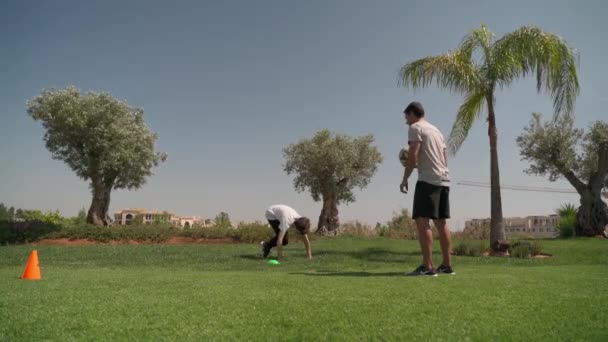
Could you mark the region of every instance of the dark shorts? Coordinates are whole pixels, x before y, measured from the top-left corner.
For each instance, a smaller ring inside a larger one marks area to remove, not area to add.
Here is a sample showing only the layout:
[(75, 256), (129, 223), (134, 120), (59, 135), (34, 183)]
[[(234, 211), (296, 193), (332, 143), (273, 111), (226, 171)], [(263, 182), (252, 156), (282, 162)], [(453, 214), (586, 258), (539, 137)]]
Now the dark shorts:
[[(273, 238), (266, 242), (266, 248), (270, 249), (276, 246), (279, 234), (280, 234), (280, 221), (278, 220), (268, 220), (269, 223), (273, 230), (275, 234)], [(288, 231), (286, 231), (283, 240), (283, 244), (284, 246), (288, 245), (289, 241), (288, 240)]]
[(446, 219), (450, 218), (449, 199), (449, 187), (445, 186), (439, 186), (419, 181), (416, 184), (414, 197), (413, 212), (412, 218)]

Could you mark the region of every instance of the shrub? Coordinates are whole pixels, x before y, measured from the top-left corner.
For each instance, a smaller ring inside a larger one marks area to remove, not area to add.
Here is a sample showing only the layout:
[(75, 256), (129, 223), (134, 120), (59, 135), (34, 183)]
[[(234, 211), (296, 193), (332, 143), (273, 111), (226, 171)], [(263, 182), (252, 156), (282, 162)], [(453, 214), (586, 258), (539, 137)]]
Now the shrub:
[(528, 245), (521, 244), (516, 246), (511, 249), (511, 255), (512, 257), (521, 258), (528, 258), (530, 255), (530, 249)]
[(99, 242), (123, 241), (153, 242), (157, 243), (166, 241), (173, 236), (177, 235), (179, 230), (175, 227), (167, 224), (143, 224), (139, 225), (116, 226), (106, 227), (100, 227), (92, 225), (69, 225), (64, 227), (60, 230), (46, 235), (45, 238), (66, 238), (71, 240), (82, 239), (86, 239)]
[(228, 232), (230, 237), (237, 241), (250, 243), (263, 241), (268, 239), (274, 236), (273, 230), (271, 228), (268, 224), (264, 224), (258, 221), (251, 223), (239, 223), (236, 228), (231, 230)]
[(490, 233), (490, 224), (482, 224), (480, 225), (475, 225), (467, 227), (463, 230), (461, 235), (463, 239), (470, 240), (485, 240), (489, 239)]
[(479, 241), (471, 242), (471, 244), (469, 248), (469, 256), (482, 256), (489, 248), (489, 244), (488, 242), (484, 240), (485, 241)]
[(530, 252), (532, 256), (536, 256), (541, 254), (543, 250), (542, 244), (538, 241), (533, 241), (530, 246)]
[(562, 204), (557, 210), (556, 208), (556, 213), (562, 218), (572, 216), (576, 217), (577, 210), (576, 205), (571, 203), (565, 203), (567, 204)]
[(417, 239), (417, 231), (416, 226), (414, 220), (410, 217), (408, 209), (402, 209), (401, 212), (395, 213), (390, 221), (383, 225), (377, 226), (378, 234), (383, 237), (403, 239)]
[(350, 221), (352, 222), (347, 222), (340, 225), (340, 235), (347, 236), (373, 237), (378, 235), (379, 231), (366, 224), (362, 223), (358, 221)]
[(511, 255), (515, 257), (524, 258), (531, 256), (535, 256), (541, 254), (543, 249), (542, 244), (538, 241), (518, 241), (513, 243), (510, 250)]
[(453, 251), (454, 254), (460, 256), (481, 256), (489, 249), (487, 241), (464, 241), (459, 243)]
[(204, 227), (196, 226), (188, 230), (183, 230), (177, 235), (185, 237), (189, 237), (197, 239), (215, 239), (228, 238), (229, 230), (233, 229), (232, 228), (217, 226), (208, 226)]
[(7, 221), (0, 221), (0, 244), (9, 244), (35, 242), (39, 240), (48, 234), (61, 229), (61, 225), (53, 223), (37, 220)]
[(560, 218), (560, 222), (558, 228), (559, 232), (559, 236), (562, 238), (568, 238), (573, 237), (575, 233), (576, 217), (576, 213), (568, 213), (568, 214)]
[(469, 251), (469, 247), (468, 243), (464, 242), (460, 242), (453, 250), (453, 253), (458, 256), (464, 256), (468, 255)]

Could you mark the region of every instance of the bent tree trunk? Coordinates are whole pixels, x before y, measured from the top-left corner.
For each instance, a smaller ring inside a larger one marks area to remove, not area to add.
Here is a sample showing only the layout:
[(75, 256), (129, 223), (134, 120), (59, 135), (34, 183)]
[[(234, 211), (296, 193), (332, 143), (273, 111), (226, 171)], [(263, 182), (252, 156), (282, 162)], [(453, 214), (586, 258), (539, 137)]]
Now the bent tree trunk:
[(503, 224), (502, 202), (501, 197), (500, 179), (497, 146), (497, 135), (496, 122), (493, 104), (493, 97), (489, 95), (487, 99), (488, 105), (488, 132), (490, 145), (491, 163), (491, 212), (490, 235), (490, 246), (493, 252), (499, 252), (501, 251), (499, 242), (505, 240), (505, 234)]
[(577, 236), (591, 236), (604, 235), (605, 228), (608, 223), (608, 206), (601, 200), (600, 191), (595, 192), (587, 190), (581, 194), (580, 206), (577, 212), (575, 231)]
[(92, 190), (93, 196), (90, 208), (89, 209), (87, 217), (87, 223), (96, 225), (97, 226), (106, 226), (110, 225), (111, 221), (108, 213), (110, 202), (110, 195), (112, 187), (111, 185), (108, 185), (98, 181), (92, 181)]
[(605, 184), (605, 180), (608, 174), (608, 145), (603, 145), (598, 152), (598, 168), (590, 177), (589, 182), (585, 184), (570, 170), (563, 173), (565, 177), (575, 188), (580, 196), (580, 206), (577, 212), (575, 230), (576, 235), (581, 236), (588, 236), (605, 235), (605, 230), (608, 223), (608, 208), (601, 198), (602, 189)]
[(323, 207), (321, 213), (319, 217), (317, 233), (321, 235), (335, 235), (338, 233), (339, 223), (337, 203), (336, 195), (323, 195)]

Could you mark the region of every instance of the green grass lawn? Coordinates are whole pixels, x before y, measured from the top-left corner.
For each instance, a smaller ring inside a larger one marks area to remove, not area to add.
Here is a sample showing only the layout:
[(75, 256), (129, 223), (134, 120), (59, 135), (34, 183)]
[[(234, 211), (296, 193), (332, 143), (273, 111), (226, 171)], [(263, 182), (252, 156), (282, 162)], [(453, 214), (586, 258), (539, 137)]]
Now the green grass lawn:
[(404, 277), (403, 273), (414, 269), (420, 262), (417, 242), (381, 239), (336, 238), (313, 242), (314, 261), (305, 260), (302, 243), (286, 246), (286, 260), (279, 266), (267, 265), (258, 255), (258, 245), (193, 245), (173, 246), (153, 245), (38, 247), (43, 281), (24, 281), (19, 279), (32, 246), (0, 247), (0, 341), (31, 340), (267, 340), (600, 340), (608, 341), (608, 241), (593, 239), (543, 241), (544, 251), (556, 255), (550, 259), (526, 259), (454, 257), (456, 276)]

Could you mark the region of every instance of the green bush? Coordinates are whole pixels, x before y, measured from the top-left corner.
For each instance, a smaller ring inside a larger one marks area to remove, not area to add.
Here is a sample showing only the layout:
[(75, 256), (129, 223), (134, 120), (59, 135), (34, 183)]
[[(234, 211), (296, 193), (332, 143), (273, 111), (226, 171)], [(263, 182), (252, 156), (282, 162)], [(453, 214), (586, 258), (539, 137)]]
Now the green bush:
[[(257, 242), (271, 238), (274, 234), (272, 230), (268, 224), (259, 222), (247, 223), (241, 223), (235, 228), (228, 226), (210, 226), (206, 227), (196, 226), (189, 229), (180, 229), (168, 223), (164, 223), (121, 225), (102, 227), (81, 223), (75, 224), (73, 219), (63, 219), (54, 213), (44, 214), (38, 211), (28, 211), (28, 217), (48, 218), (46, 223), (39, 220), (15, 221), (0, 221), (0, 244), (10, 244), (34, 242), (43, 239), (64, 239), (75, 240), (84, 239), (97, 242), (105, 243), (113, 241), (130, 241), (160, 243), (164, 242), (173, 237), (187, 237), (195, 239), (229, 239), (235, 241), (249, 243)], [(289, 235), (291, 241), (302, 241), (302, 235), (293, 230)], [(315, 234), (309, 234), (311, 240), (315, 239)], [(61, 224), (51, 223), (61, 221)]]
[(488, 240), (490, 235), (490, 224), (482, 224), (480, 225), (475, 225), (467, 227), (459, 234), (457, 234), (458, 237), (465, 240)]
[(464, 242), (462, 242), (458, 244), (453, 250), (454, 255), (461, 256), (465, 256), (469, 254), (469, 247), (468, 243)]
[(530, 246), (530, 252), (532, 256), (536, 256), (541, 254), (543, 250), (542, 244), (538, 241), (533, 241)]
[(339, 229), (341, 234), (339, 235), (346, 236), (371, 237), (376, 236), (380, 234), (379, 230), (375, 229), (368, 225), (357, 221), (352, 221), (341, 224)]
[(180, 232), (177, 235), (185, 237), (188, 237), (196, 239), (214, 239), (229, 238), (229, 231), (233, 228), (214, 226), (209, 226), (203, 227), (199, 226), (195, 226), (188, 230), (184, 230)]
[(481, 241), (479, 241), (471, 242), (471, 246), (469, 248), (469, 256), (482, 256), (485, 252), (489, 250), (489, 243), (485, 240)]
[(454, 254), (460, 256), (482, 256), (489, 249), (487, 241), (464, 241), (459, 243), (453, 251)]
[[(236, 228), (229, 231), (229, 237), (230, 237), (237, 241), (250, 243), (263, 241), (268, 239), (275, 235), (272, 229), (268, 224), (264, 224), (260, 222), (254, 222), (252, 223), (240, 223)], [(297, 236), (300, 234), (296, 232)]]
[(533, 256), (536, 256), (541, 254), (543, 250), (543, 246), (540, 241), (517, 241), (513, 243), (510, 247), (509, 251), (511, 256), (519, 258), (525, 258)]
[(521, 244), (516, 246), (511, 249), (511, 255), (512, 257), (521, 258), (528, 258), (530, 255), (530, 250), (529, 246), (524, 244)]
[(556, 211), (557, 214), (562, 218), (571, 216), (575, 217), (577, 212), (577, 208), (575, 204), (569, 203), (565, 203), (560, 206)]
[(61, 229), (61, 225), (50, 222), (46, 222), (38, 220), (14, 221), (8, 221), (4, 220), (0, 222), (0, 244), (11, 244), (35, 242), (43, 238), (48, 234), (57, 231)]
[(65, 224), (68, 220), (62, 217), (60, 212), (57, 210), (53, 211), (49, 211), (45, 213), (39, 210), (23, 210), (21, 213), (20, 218), (28, 222), (33, 222), (35, 221), (42, 222), (54, 225), (60, 225)]
[(100, 227), (92, 225), (68, 225), (57, 231), (46, 235), (45, 237), (54, 239), (65, 238), (72, 240), (81, 239), (86, 239), (99, 242), (122, 241), (155, 242), (154, 243), (166, 242), (170, 237), (178, 235), (179, 229), (167, 224), (142, 224), (140, 225), (114, 226), (108, 227)]
[(559, 232), (559, 236), (562, 238), (568, 238), (573, 237), (575, 233), (576, 217), (576, 213), (569, 212), (569, 213), (565, 215), (560, 218), (560, 222), (558, 228)]
[(376, 230), (378, 231), (378, 235), (384, 237), (400, 239), (417, 239), (417, 231), (416, 226), (414, 221), (411, 217), (407, 209), (402, 209), (400, 212), (394, 213), (392, 219), (384, 225), (377, 225)]

